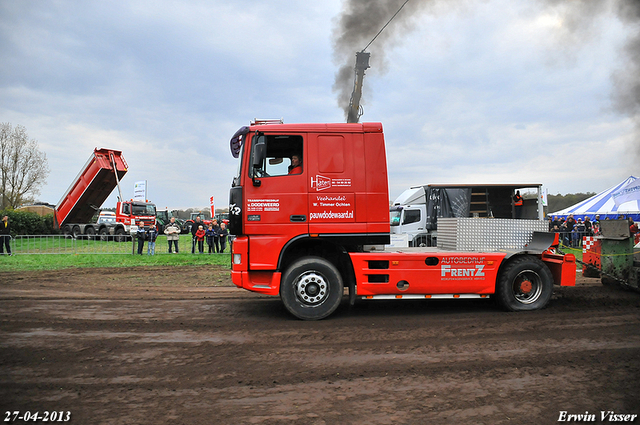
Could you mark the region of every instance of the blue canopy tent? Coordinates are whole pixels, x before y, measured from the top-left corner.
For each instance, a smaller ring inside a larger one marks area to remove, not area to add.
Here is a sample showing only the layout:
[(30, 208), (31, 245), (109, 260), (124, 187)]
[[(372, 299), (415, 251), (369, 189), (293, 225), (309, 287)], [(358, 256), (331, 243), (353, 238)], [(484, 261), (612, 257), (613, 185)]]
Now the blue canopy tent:
[(621, 216), (630, 217), (635, 221), (640, 221), (640, 179), (631, 176), (622, 182), (579, 203), (559, 211), (547, 214), (550, 216), (554, 216), (566, 218), (569, 214), (573, 214), (576, 219), (588, 216), (593, 220), (596, 214), (600, 216), (600, 220), (608, 219), (616, 219)]

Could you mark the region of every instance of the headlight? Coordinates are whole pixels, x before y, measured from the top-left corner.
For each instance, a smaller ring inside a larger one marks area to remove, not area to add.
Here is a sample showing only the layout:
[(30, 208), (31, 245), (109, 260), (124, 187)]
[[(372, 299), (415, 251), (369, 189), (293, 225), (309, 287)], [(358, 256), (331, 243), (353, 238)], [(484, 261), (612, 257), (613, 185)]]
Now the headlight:
[(233, 264), (237, 265), (241, 264), (242, 261), (241, 254), (235, 254), (234, 252), (233, 257)]

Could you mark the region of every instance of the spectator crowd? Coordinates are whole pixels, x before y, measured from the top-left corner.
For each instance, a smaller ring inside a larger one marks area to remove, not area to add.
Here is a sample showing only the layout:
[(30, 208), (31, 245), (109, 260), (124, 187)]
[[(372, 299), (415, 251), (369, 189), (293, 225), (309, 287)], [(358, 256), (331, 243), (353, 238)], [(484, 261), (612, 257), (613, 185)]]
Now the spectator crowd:
[[(198, 216), (191, 227), (192, 245), (192, 253), (204, 253), (204, 247), (206, 242), (209, 254), (216, 253), (224, 253), (226, 248), (228, 239), (230, 240), (228, 231), (224, 222), (219, 224), (215, 219), (207, 225)], [(158, 230), (154, 224), (146, 228), (141, 221), (134, 234), (135, 241), (137, 241), (137, 254), (143, 255), (145, 241), (147, 244), (147, 255), (155, 255), (155, 251), (156, 241), (159, 234)], [(173, 216), (170, 221), (165, 227), (163, 232), (167, 237), (168, 249), (168, 253), (179, 253), (179, 238), (182, 230)]]
[[(600, 224), (600, 215), (596, 214), (593, 220), (588, 216), (584, 216), (584, 221), (581, 218), (575, 219), (573, 214), (569, 214), (566, 218), (554, 216), (549, 218), (549, 230), (560, 234), (560, 240), (565, 246), (574, 247), (580, 247), (582, 244), (583, 236), (594, 236), (601, 235)], [(631, 235), (635, 238), (635, 244), (640, 238), (640, 234), (638, 230), (638, 226), (631, 217), (626, 218), (622, 215), (619, 219), (628, 221)], [(609, 216), (604, 219), (609, 221)]]

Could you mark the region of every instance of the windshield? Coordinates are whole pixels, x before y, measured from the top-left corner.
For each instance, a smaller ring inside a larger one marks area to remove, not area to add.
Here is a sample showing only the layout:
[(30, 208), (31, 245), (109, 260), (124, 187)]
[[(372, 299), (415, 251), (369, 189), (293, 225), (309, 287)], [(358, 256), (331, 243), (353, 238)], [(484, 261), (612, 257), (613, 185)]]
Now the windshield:
[(390, 225), (393, 226), (399, 226), (402, 212), (402, 209), (399, 209), (395, 210), (391, 210), (390, 213)]
[(156, 216), (156, 208), (154, 204), (132, 204), (132, 213), (133, 215), (144, 216), (146, 215), (151, 216)]

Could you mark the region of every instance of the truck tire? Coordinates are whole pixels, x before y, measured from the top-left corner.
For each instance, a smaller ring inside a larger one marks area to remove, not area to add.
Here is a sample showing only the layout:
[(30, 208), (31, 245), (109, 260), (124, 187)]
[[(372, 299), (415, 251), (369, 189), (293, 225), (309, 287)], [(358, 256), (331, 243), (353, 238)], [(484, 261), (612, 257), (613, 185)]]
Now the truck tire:
[(125, 234), (125, 230), (122, 228), (118, 228), (115, 233), (115, 237), (114, 238), (116, 242), (125, 242), (126, 239)]
[(67, 236), (71, 236), (72, 235), (72, 231), (71, 226), (67, 225), (65, 225), (62, 230), (63, 235)]
[(544, 308), (548, 303), (551, 297), (553, 290), (553, 277), (550, 271), (543, 261), (535, 257), (526, 255), (520, 256), (510, 261), (500, 273), (496, 286), (496, 295), (498, 303), (505, 309), (509, 311), (529, 311)]
[(87, 235), (87, 239), (89, 240), (93, 240), (97, 239), (95, 237), (96, 232), (94, 227), (90, 226), (88, 226), (85, 230), (85, 234)]
[(109, 240), (109, 232), (107, 228), (103, 228), (99, 230), (99, 236), (100, 240), (105, 242)]
[(80, 232), (80, 228), (78, 225), (74, 225), (72, 228), (72, 235), (74, 239), (75, 239), (82, 235), (81, 230)]
[(287, 269), (283, 275), (280, 287), (280, 296), (287, 310), (297, 318), (305, 320), (320, 320), (332, 314), (340, 304), (343, 294), (343, 280), (337, 268), (331, 262), (319, 257), (306, 257), (296, 261)]
[(424, 235), (419, 235), (414, 238), (412, 246), (415, 247), (427, 247), (428, 245), (427, 237)]

